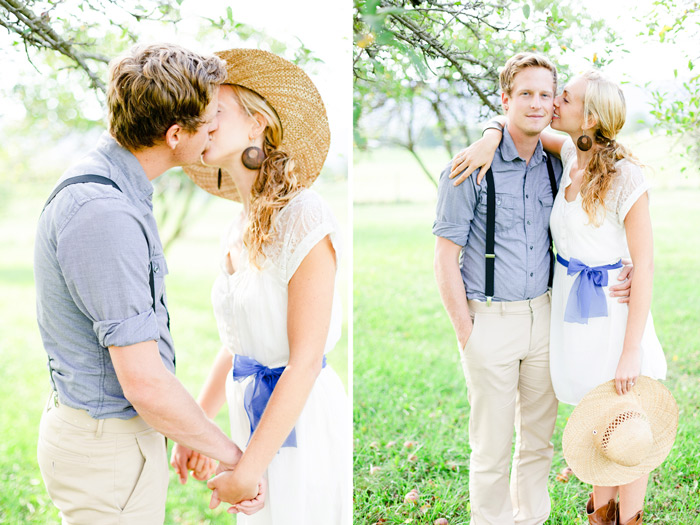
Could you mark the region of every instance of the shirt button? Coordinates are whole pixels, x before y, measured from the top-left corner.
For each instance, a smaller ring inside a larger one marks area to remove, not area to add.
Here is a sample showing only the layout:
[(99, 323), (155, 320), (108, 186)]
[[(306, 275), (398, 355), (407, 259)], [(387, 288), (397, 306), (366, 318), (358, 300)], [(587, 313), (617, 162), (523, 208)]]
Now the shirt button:
[(529, 225), (532, 223), (528, 220), (527, 223)]
[(533, 246), (530, 246), (530, 250), (533, 250)]
[(530, 277), (533, 277), (534, 274), (532, 273), (530, 273)]
[(529, 194), (526, 194), (526, 198), (529, 198)]
[(154, 270), (153, 268), (154, 273), (158, 273), (159, 271), (159, 267), (158, 265), (154, 265)]

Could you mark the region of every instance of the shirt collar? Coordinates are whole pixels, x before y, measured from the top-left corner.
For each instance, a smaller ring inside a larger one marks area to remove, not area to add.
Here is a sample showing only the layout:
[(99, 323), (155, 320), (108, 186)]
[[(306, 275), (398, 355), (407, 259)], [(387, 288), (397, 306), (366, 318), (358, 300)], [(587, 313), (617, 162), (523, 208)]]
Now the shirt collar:
[(120, 180), (114, 182), (126, 182), (133, 191), (140, 196), (144, 197), (150, 201), (153, 193), (153, 184), (148, 178), (142, 166), (133, 154), (119, 144), (109, 132), (105, 131), (101, 136), (98, 142), (97, 149), (105, 154), (118, 169), (117, 171)]
[[(500, 153), (504, 161), (511, 162), (516, 159), (520, 159), (520, 157), (516, 147), (506, 125), (503, 130), (503, 138), (500, 145)], [(534, 166), (546, 160), (547, 155), (543, 148), (540, 140), (539, 139), (529, 165)]]

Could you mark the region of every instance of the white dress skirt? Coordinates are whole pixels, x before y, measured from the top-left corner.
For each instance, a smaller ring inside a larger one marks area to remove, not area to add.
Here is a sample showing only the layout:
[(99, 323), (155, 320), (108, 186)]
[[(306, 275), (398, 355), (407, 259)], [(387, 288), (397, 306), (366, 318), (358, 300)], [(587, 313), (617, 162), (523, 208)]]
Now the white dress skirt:
[[(265, 250), (265, 260), (260, 269), (248, 263), (248, 252), (242, 249), (236, 272), (229, 274), (225, 267), (213, 286), (212, 301), (222, 342), (232, 353), (251, 357), (268, 368), (286, 366), (289, 359), (289, 347), (287, 333), (287, 305), (289, 281), (304, 258), (319, 241), (329, 235), (338, 258), (340, 245), (336, 222), (325, 202), (312, 190), (304, 189), (280, 211), (276, 221), (274, 238)], [(265, 508), (251, 516), (237, 515), (239, 525), (283, 525), (348, 524), (351, 511), (349, 479), (350, 453), (348, 400), (342, 382), (328, 363), (319, 375), (295, 426), (297, 447), (281, 447), (267, 469), (268, 491)], [(244, 407), (244, 394), (254, 375), (239, 382), (230, 373), (226, 385), (231, 427), (231, 438), (242, 450), (246, 449), (251, 433), (249, 419)], [(341, 333), (341, 311), (337, 290), (334, 296), (330, 327), (324, 353), (329, 352), (339, 340)], [(233, 227), (224, 238), (223, 251), (227, 255), (234, 238), (240, 238), (240, 232)]]
[[(590, 318), (586, 324), (565, 321), (565, 313), (571, 290), (577, 275), (567, 275), (567, 268), (559, 262), (555, 262), (552, 296), (550, 335), (550, 368), (553, 386), (557, 397), (561, 402), (576, 405), (586, 393), (600, 384), (614, 378), (623, 347), (629, 306), (609, 296), (609, 287), (619, 283), (617, 279), (620, 269), (608, 270), (608, 286), (602, 288), (607, 304), (607, 316)], [(580, 193), (573, 202), (566, 202), (564, 189), (571, 183), (570, 174), (571, 167), (576, 158), (575, 148), (572, 141), (567, 140), (562, 149), (563, 173), (560, 188), (552, 209), (550, 224), (555, 247), (559, 255), (568, 261), (574, 257), (590, 267), (612, 264), (629, 255), (624, 224), (624, 218), (634, 204), (649, 188), (638, 165), (626, 160), (617, 161), (617, 174), (606, 200), (605, 217), (599, 227), (590, 223), (587, 213), (583, 210)], [(642, 359), (641, 374), (657, 379), (666, 379), (666, 360), (654, 329), (652, 318), (649, 314), (641, 344)]]

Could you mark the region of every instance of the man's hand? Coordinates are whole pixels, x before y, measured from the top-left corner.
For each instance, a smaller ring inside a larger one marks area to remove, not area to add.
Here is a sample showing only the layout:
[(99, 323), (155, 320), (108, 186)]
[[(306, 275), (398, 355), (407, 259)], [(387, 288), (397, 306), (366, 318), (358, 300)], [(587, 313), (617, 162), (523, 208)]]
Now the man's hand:
[(618, 280), (623, 282), (614, 286), (610, 286), (609, 291), (611, 297), (619, 297), (618, 302), (623, 303), (629, 303), (630, 297), (630, 292), (634, 269), (630, 259), (622, 259), (623, 267), (618, 275)]
[(461, 350), (462, 352), (465, 348), (471, 335), (473, 328), (473, 321), (470, 316), (468, 325), (463, 328), (460, 333), (457, 334), (457, 338), (460, 352)]

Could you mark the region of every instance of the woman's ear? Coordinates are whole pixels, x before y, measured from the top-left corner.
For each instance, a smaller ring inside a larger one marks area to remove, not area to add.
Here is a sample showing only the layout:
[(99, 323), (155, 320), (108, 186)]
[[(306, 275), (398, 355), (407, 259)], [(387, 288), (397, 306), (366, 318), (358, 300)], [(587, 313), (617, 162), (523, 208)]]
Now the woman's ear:
[(250, 132), (251, 136), (250, 135), (251, 140), (259, 137), (263, 134), (265, 129), (268, 125), (267, 120), (262, 114), (257, 113), (252, 117), (255, 122), (252, 127)]
[(596, 117), (592, 114), (590, 114), (584, 119), (584, 123), (581, 130), (586, 131), (590, 131), (595, 129), (598, 125), (598, 121)]

